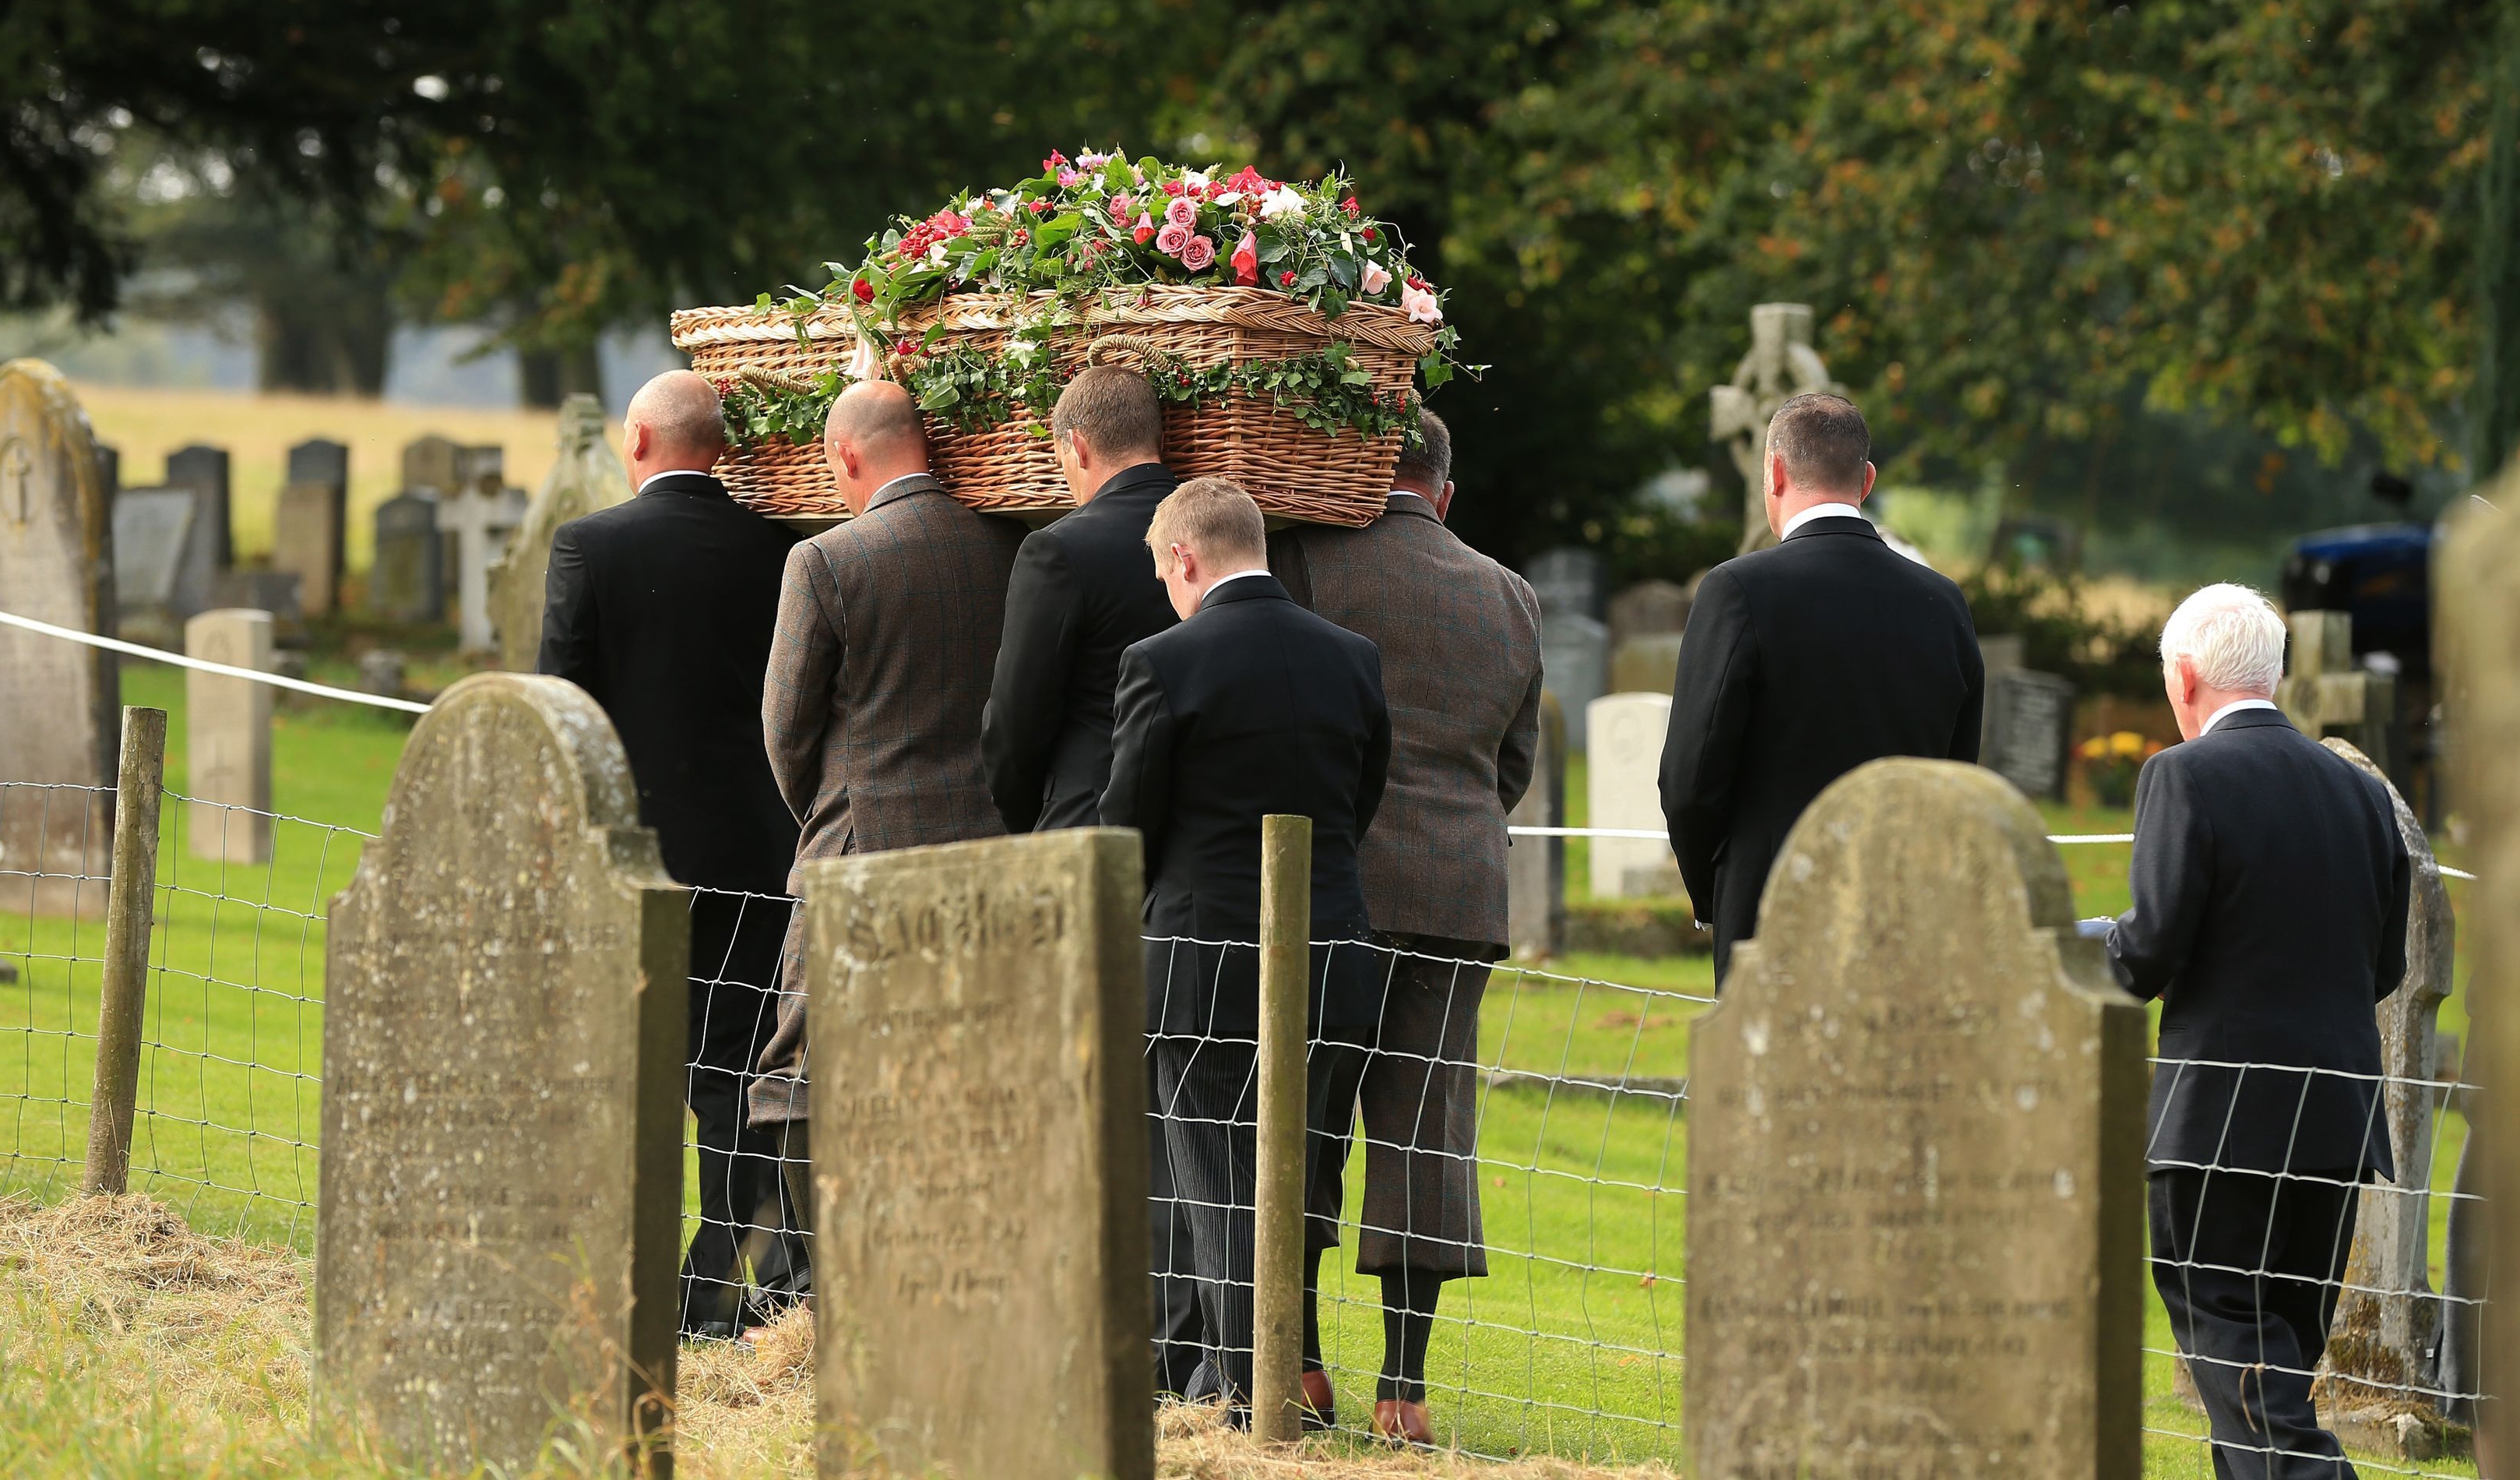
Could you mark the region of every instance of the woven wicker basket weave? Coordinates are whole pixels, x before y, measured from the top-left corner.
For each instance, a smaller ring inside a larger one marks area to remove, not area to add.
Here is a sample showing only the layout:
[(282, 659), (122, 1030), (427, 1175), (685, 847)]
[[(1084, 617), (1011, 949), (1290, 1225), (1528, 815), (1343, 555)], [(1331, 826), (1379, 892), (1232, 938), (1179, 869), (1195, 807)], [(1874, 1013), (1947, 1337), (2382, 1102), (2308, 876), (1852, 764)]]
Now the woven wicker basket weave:
[[(1284, 359), (1319, 351), (1334, 340), (1347, 344), (1380, 394), (1410, 390), (1418, 358), (1435, 347), (1435, 331), (1387, 306), (1355, 304), (1334, 323), (1282, 294), (1258, 289), (1158, 286), (1074, 308), (1053, 336), (1054, 366), (1063, 381), (1095, 357), (1131, 359), (1154, 351), (1192, 366)], [(1249, 490), (1268, 514), (1308, 522), (1363, 526), (1381, 512), (1401, 438), (1319, 433), (1273, 403), (1237, 394), (1192, 406), (1167, 406), (1165, 460), (1181, 477), (1229, 477)], [(712, 377), (766, 376), (794, 383), (844, 366), (857, 347), (848, 314), (825, 307), (805, 321), (801, 343), (796, 319), (779, 310), (697, 307), (672, 314), (672, 343), (692, 356), (694, 370)], [(984, 510), (1064, 509), (1072, 504), (1049, 442), (1021, 420), (968, 435), (930, 417), (928, 430), (936, 474), (957, 499)], [(767, 514), (843, 514), (819, 449), (774, 439), (727, 454), (718, 471), (736, 497)], [(897, 338), (913, 344), (941, 323), (934, 348), (1002, 349), (1017, 323), (1050, 311), (1054, 299), (1045, 293), (1027, 299), (960, 294), (903, 312)]]

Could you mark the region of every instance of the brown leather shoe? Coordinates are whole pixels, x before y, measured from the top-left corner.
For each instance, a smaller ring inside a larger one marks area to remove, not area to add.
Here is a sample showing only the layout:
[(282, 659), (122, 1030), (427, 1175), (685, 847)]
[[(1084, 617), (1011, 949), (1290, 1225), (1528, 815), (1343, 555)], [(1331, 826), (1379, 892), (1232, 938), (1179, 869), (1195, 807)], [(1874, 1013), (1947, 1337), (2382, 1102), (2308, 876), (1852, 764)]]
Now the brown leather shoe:
[(1376, 1436), (1395, 1443), (1420, 1447), (1432, 1447), (1431, 1427), (1426, 1407), (1423, 1403), (1382, 1399), (1375, 1404), (1372, 1418), (1372, 1429)]
[(1328, 1372), (1315, 1369), (1303, 1371), (1300, 1378), (1302, 1405), (1300, 1415), (1301, 1427), (1306, 1431), (1322, 1431), (1334, 1428), (1336, 1424), (1333, 1390)]

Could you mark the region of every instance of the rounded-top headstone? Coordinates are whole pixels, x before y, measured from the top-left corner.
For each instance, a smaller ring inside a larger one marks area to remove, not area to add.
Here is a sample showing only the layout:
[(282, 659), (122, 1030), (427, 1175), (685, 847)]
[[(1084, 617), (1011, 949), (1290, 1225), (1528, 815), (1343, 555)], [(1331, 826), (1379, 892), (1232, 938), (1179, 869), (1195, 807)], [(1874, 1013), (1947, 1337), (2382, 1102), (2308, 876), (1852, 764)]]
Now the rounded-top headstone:
[(1767, 884), (1755, 940), (1736, 948), (1720, 1002), (1697, 1021), (1691, 1045), (1686, 1419), (1700, 1477), (2069, 1476), (2129, 1480), (2138, 1471), (2144, 1011), (2111, 983), (2097, 945), (2076, 937), (2068, 879), (2035, 809), (1993, 773), (1954, 763), (1889, 759), (1845, 775), (1813, 803), (1787, 837)]

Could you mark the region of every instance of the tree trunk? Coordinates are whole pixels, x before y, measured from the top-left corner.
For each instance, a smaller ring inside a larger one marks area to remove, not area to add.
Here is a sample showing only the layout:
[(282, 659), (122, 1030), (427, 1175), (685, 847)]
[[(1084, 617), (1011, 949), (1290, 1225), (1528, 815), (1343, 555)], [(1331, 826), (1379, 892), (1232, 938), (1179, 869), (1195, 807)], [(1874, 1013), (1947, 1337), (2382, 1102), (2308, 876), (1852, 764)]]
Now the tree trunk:
[(2470, 472), (2480, 484), (2495, 477), (2511, 457), (2520, 438), (2520, 3), (2505, 3), (2493, 73), (2499, 85), (2493, 88), (2488, 156), (2481, 181), (2482, 229), (2479, 235), (2478, 364), (2472, 415)]

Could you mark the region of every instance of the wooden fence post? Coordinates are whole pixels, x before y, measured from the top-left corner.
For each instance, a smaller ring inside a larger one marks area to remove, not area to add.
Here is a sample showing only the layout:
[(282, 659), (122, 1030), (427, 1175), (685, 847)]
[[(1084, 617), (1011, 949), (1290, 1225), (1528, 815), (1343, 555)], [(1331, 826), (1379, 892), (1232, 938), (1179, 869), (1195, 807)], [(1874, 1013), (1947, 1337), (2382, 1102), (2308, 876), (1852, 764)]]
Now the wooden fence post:
[(123, 713), (99, 1024), (83, 1191), (88, 1194), (120, 1194), (126, 1190), (134, 1124), (141, 1032), (150, 948), (168, 715), (164, 710), (125, 706)]
[(1312, 820), (1305, 816), (1271, 814), (1263, 822), (1259, 979), (1252, 1433), (1263, 1442), (1292, 1442), (1300, 1437), (1304, 1189)]

